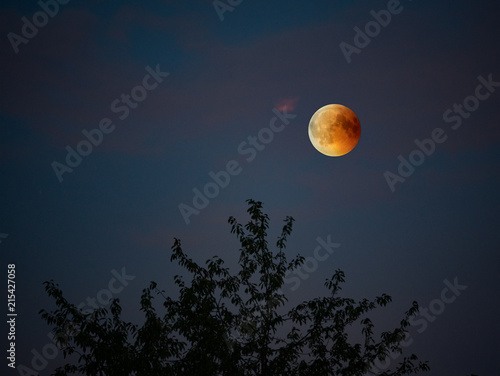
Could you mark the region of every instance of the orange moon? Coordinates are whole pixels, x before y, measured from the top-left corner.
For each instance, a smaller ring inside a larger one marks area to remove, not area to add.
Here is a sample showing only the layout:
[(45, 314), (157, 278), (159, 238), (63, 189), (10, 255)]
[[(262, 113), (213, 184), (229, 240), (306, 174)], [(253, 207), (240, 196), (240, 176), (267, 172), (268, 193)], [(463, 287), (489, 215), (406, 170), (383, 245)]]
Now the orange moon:
[(323, 154), (336, 157), (344, 155), (352, 151), (359, 141), (361, 130), (359, 119), (351, 109), (339, 104), (331, 104), (322, 107), (316, 111), (309, 122), (308, 133), (311, 142), (316, 149)]

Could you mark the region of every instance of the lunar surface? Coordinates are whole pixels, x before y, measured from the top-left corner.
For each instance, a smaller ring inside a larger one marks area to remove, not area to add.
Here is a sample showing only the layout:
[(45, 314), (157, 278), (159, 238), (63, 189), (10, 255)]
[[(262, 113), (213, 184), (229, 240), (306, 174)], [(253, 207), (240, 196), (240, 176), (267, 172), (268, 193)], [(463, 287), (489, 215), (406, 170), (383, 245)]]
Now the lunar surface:
[(311, 142), (316, 149), (323, 154), (336, 157), (344, 155), (350, 152), (357, 144), (359, 140), (361, 131), (359, 119), (353, 111), (343, 105), (335, 104), (330, 104), (318, 109), (311, 118), (309, 123), (308, 132)]

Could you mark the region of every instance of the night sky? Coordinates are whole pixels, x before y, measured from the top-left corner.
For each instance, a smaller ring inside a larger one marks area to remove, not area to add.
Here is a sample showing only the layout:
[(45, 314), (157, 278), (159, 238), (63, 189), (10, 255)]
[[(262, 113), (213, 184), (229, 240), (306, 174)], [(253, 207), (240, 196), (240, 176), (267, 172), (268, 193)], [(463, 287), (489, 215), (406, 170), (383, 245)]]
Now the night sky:
[[(64, 361), (62, 355), (53, 353), (48, 327), (37, 312), (56, 307), (44, 290), (43, 281), (55, 279), (70, 301), (88, 310), (92, 305), (106, 307), (110, 297), (121, 299), (125, 319), (140, 323), (140, 293), (153, 279), (170, 294), (176, 294), (172, 277), (182, 269), (169, 261), (174, 237), (181, 239), (184, 251), (200, 263), (216, 254), (233, 267), (238, 259), (239, 242), (230, 232), (229, 215), (246, 224), (247, 199), (262, 201), (272, 223), (268, 238), (273, 245), (287, 214), (296, 219), (286, 253), (309, 258), (302, 270), (288, 276), (284, 288), (291, 305), (328, 293), (322, 282), (340, 268), (346, 272), (345, 296), (361, 299), (388, 293), (394, 303), (372, 315), (380, 330), (395, 328), (414, 299), (423, 309), (410, 328), (411, 344), (404, 350), (430, 362), (430, 375), (498, 375), (500, 342), (499, 244), (500, 90), (500, 1), (236, 1), (45, 1), (2, 1), (0, 16), (0, 252), (4, 279), (2, 313), (7, 315), (7, 264), (16, 264), (16, 365), (47, 375)], [(319, 154), (308, 138), (308, 123), (317, 109), (328, 104), (342, 104), (355, 112), (361, 124), (361, 137), (355, 149), (340, 158)], [(4, 355), (1, 366), (9, 375), (26, 374), (9, 368)], [(2, 349), (6, 351), (8, 325), (4, 324)]]

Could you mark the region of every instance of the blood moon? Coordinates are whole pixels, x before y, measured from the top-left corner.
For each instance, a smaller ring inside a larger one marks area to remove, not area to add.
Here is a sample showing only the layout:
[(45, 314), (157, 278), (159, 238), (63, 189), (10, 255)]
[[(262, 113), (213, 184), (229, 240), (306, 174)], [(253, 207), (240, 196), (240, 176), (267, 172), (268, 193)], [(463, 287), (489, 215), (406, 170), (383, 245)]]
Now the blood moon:
[(329, 104), (318, 109), (311, 118), (309, 123), (308, 132), (311, 142), (316, 149), (323, 154), (336, 157), (344, 155), (350, 152), (357, 144), (359, 140), (361, 131), (359, 119), (351, 109), (339, 104)]

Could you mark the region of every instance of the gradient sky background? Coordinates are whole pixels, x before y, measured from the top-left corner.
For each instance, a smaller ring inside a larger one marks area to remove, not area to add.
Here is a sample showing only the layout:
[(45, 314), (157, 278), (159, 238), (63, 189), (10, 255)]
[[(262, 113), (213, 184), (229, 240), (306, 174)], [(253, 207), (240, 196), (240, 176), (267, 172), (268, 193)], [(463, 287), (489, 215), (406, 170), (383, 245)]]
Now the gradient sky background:
[[(411, 328), (413, 344), (407, 349), (430, 361), (431, 375), (498, 375), (500, 342), (499, 267), (499, 128), (500, 88), (496, 88), (456, 130), (442, 118), (445, 111), (474, 93), (480, 76), (499, 82), (500, 1), (401, 1), (402, 11), (348, 63), (339, 46), (342, 41), (354, 45), (355, 26), (363, 29), (373, 18), (369, 11), (387, 9), (387, 1), (243, 1), (221, 20), (210, 1), (140, 1), (73, 1), (61, 6), (59, 12), (15, 53), (7, 36), (10, 31), (20, 35), (24, 15), (29, 21), (40, 8), (35, 1), (1, 1), (0, 133), (0, 235), (0, 252), (5, 282), (8, 263), (16, 263), (17, 301), (17, 363), (31, 368), (32, 350), (42, 353), (50, 330), (37, 311), (54, 308), (41, 283), (53, 278), (72, 302), (80, 303), (106, 289), (115, 269), (136, 277), (117, 295), (125, 307), (124, 318), (138, 322), (140, 293), (152, 279), (173, 294), (173, 276), (182, 270), (169, 261), (174, 236), (181, 239), (185, 252), (201, 263), (216, 254), (233, 266), (238, 257), (239, 242), (230, 234), (229, 215), (246, 224), (246, 199), (261, 200), (271, 220), (270, 241), (274, 241), (287, 214), (297, 219), (286, 252), (312, 258), (317, 236), (342, 245), (292, 292), (292, 284), (284, 285), (291, 304), (326, 293), (322, 283), (338, 267), (346, 272), (345, 294), (358, 299), (388, 293), (394, 302), (375, 316), (382, 330), (396, 326), (414, 299), (424, 308), (440, 296), (447, 280), (469, 286), (432, 321)], [(325, 157), (313, 148), (307, 136), (308, 120), (318, 108), (331, 103), (340, 103), (355, 111), (361, 122), (361, 140), (352, 152), (340, 158)], [(50, 164), (54, 161), (64, 163), (67, 145), (74, 148), (84, 138), (81, 131), (97, 128), (102, 118), (111, 118), (116, 128), (60, 183)], [(177, 206), (181, 203), (192, 205), (194, 188), (201, 189), (210, 181), (209, 172), (223, 170), (229, 160), (237, 160), (243, 170), (186, 225)], [(398, 183), (392, 193), (383, 175), (387, 170), (397, 174), (399, 154), (406, 158), (416, 147), (414, 140), (429, 138), (435, 128), (442, 128), (447, 136), (404, 183)], [(123, 121), (109, 108), (112, 102), (141, 83), (148, 65), (170, 73)], [(237, 147), (269, 124), (274, 109), (285, 106), (296, 116), (250, 163)], [(62, 362), (61, 354), (39, 372), (45, 375)], [(14, 376), (4, 357), (1, 367)]]

